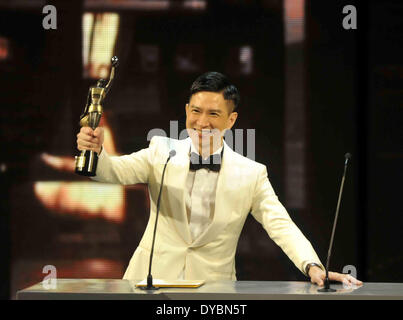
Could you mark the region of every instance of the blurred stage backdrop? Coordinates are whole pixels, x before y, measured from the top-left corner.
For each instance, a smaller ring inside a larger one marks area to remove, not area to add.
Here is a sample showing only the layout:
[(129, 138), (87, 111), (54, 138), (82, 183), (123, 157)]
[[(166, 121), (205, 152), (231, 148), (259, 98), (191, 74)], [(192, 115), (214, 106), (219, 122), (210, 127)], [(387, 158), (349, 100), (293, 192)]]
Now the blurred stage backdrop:
[[(1, 297), (14, 299), (16, 291), (43, 280), (45, 265), (55, 265), (58, 278), (121, 278), (144, 231), (148, 218), (149, 202), (146, 185), (124, 186), (98, 184), (73, 173), (79, 117), (85, 105), (88, 88), (109, 75), (111, 56), (118, 55), (120, 63), (115, 82), (105, 101), (103, 125), (107, 130), (105, 147), (111, 154), (126, 154), (148, 146), (147, 133), (158, 127), (169, 133), (171, 121), (179, 120), (179, 132), (185, 128), (185, 108), (191, 83), (199, 74), (213, 70), (225, 73), (241, 90), (241, 103), (236, 129), (255, 129), (255, 160), (267, 165), (271, 183), (291, 216), (316, 249), (325, 264), (345, 155), (349, 151), (353, 156), (347, 175), (330, 269), (341, 272), (344, 266), (354, 266), (360, 279), (365, 281), (403, 282), (403, 266), (401, 245), (402, 210), (400, 206), (403, 156), (402, 131), (403, 64), (402, 25), (403, 2), (399, 1), (229, 0), (106, 0), (58, 1), (31, 0), (1, 1), (0, 5), (0, 66), (1, 144), (0, 171), (2, 192), (1, 223), (2, 262), (1, 275)], [(240, 239), (237, 254), (237, 276), (239, 280), (307, 280), (267, 235), (261, 226), (250, 216), (247, 220)], [(44, 30), (42, 8), (50, 3), (57, 9), (57, 30)], [(357, 29), (343, 29), (343, 7), (352, 4), (357, 10)]]

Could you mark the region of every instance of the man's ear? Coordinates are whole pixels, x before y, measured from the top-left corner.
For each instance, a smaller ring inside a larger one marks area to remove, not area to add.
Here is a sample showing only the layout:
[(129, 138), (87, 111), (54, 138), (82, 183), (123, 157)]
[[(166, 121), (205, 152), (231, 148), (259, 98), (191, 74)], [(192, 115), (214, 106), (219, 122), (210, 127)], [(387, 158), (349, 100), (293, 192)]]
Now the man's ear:
[(186, 115), (187, 115), (189, 107), (189, 105), (190, 104), (186, 103), (185, 108)]
[(238, 116), (238, 113), (236, 112), (232, 112), (229, 116), (230, 127), (229, 125), (228, 129), (231, 129), (232, 127), (235, 123)]

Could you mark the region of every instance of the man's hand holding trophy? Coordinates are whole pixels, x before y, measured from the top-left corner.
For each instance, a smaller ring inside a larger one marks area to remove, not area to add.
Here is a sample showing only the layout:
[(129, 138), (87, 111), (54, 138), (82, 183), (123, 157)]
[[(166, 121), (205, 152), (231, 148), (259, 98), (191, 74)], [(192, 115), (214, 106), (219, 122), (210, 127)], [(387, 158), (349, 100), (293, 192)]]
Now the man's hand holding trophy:
[(103, 128), (99, 127), (98, 126), (101, 119), (103, 110), (102, 103), (109, 91), (113, 80), (115, 76), (116, 69), (118, 65), (118, 59), (115, 55), (111, 60), (112, 67), (108, 83), (103, 79), (98, 80), (97, 85), (90, 88), (88, 93), (86, 106), (80, 118), (80, 126), (82, 127), (80, 131), (77, 135), (77, 140), (78, 150), (81, 151), (79, 155), (75, 157), (75, 172), (80, 175), (87, 176), (95, 176), (98, 159), (98, 155), (101, 151), (104, 138)]

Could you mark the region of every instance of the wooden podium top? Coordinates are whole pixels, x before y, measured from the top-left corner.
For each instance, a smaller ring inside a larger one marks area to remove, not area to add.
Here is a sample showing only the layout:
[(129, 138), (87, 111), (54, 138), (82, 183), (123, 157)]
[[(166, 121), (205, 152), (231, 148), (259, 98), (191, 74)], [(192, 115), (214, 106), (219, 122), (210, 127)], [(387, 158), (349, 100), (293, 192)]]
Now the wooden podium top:
[(321, 293), (316, 291), (319, 287), (308, 282), (282, 281), (225, 281), (207, 282), (199, 288), (164, 288), (154, 291), (145, 291), (135, 287), (136, 283), (140, 281), (131, 281), (119, 279), (57, 279), (56, 288), (47, 288), (42, 282), (17, 292), (17, 300), (136, 300), (336, 300), (371, 300), (375, 299), (398, 300), (403, 300), (403, 283), (365, 283), (361, 286), (349, 288), (345, 287), (341, 284), (332, 284), (331, 288), (338, 290), (334, 293)]

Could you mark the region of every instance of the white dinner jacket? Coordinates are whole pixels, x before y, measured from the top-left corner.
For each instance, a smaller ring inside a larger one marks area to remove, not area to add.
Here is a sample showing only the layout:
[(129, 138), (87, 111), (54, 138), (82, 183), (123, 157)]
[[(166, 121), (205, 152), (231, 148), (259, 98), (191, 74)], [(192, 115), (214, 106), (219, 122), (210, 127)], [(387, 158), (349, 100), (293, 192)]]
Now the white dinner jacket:
[(148, 184), (150, 203), (150, 216), (145, 232), (131, 259), (123, 278), (133, 280), (144, 280), (148, 273), (149, 258), (156, 215), (156, 208), (163, 168), (171, 149), (177, 153), (168, 163), (165, 174), (155, 243), (152, 272), (154, 278), (170, 280), (177, 279), (183, 270), (185, 279), (212, 280), (236, 280), (235, 256), (238, 239), (249, 211), (261, 223), (269, 235), (303, 273), (307, 264), (313, 262), (322, 265), (310, 243), (293, 222), (285, 209), (279, 201), (268, 179), (266, 167), (235, 152), (224, 142), (224, 153), (217, 183), (214, 217), (211, 223), (199, 237), (192, 241), (185, 205), (186, 180), (189, 170), (189, 162), (190, 138), (179, 140), (156, 136), (151, 139), (149, 147), (131, 154), (117, 157), (109, 156), (104, 150), (100, 153), (96, 175), (93, 179), (97, 181), (127, 185), (141, 183)]

